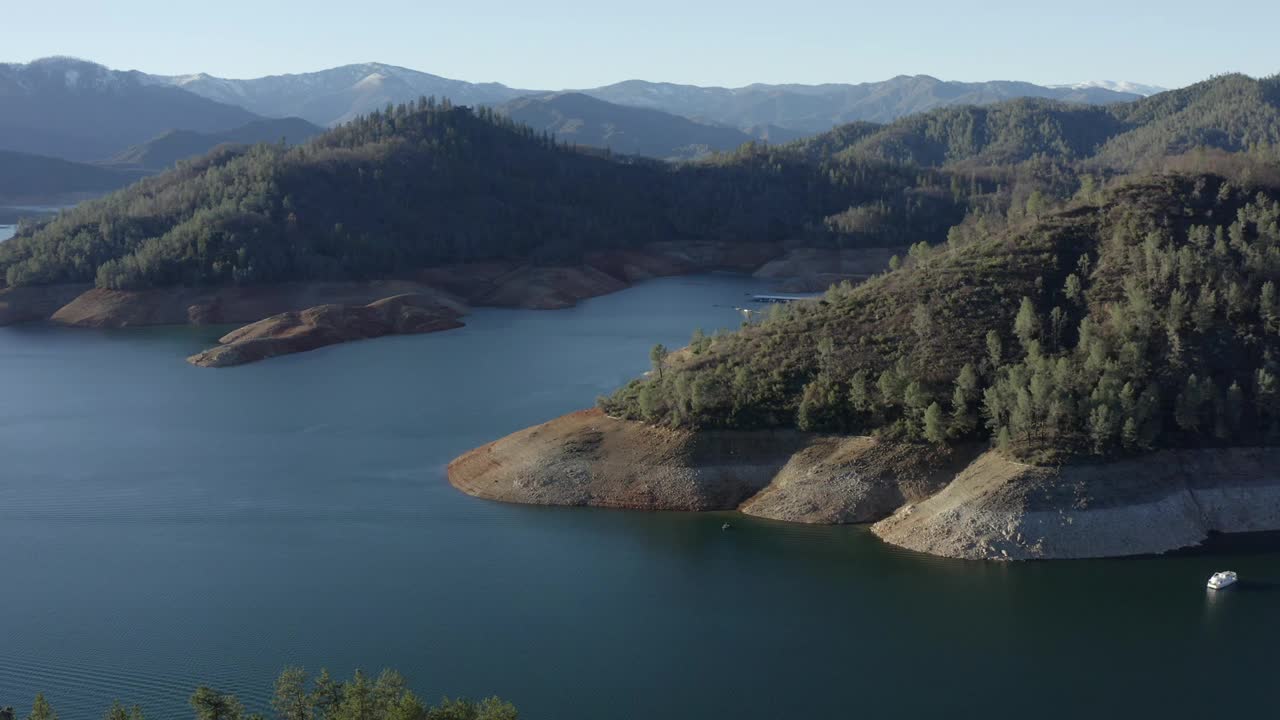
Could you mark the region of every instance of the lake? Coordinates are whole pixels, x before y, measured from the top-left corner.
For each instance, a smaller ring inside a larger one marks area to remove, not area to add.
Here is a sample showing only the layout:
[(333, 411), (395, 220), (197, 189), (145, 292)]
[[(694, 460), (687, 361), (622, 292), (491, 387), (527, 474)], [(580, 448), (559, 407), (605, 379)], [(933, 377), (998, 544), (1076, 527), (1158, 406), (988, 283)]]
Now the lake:
[[(211, 684), (262, 711), (275, 675), (286, 663), (341, 673), (397, 667), (428, 701), (450, 695), (502, 695), (531, 719), (969, 716), (973, 715), (1186, 717), (1216, 713), (1274, 714), (1280, 694), (1280, 553), (1273, 538), (1246, 538), (1205, 551), (1162, 558), (1010, 564), (942, 560), (889, 548), (862, 528), (800, 526), (735, 517), (731, 533), (719, 530), (728, 514), (654, 513), (503, 505), (467, 497), (448, 486), (443, 469), (453, 456), (510, 432), (586, 405), (645, 369), (651, 344), (684, 345), (694, 327), (734, 326), (746, 292), (768, 289), (750, 278), (710, 276), (658, 280), (563, 311), (477, 310), (460, 330), (355, 343), (221, 371), (191, 367), (183, 357), (212, 343), (222, 328), (141, 329), (106, 332), (27, 326), (0, 329), (0, 568), (0, 702), (26, 711), (36, 690), (44, 690), (63, 720), (97, 719), (113, 698), (142, 705), (152, 720), (191, 717), (185, 700), (197, 683)], [(1205, 578), (1220, 568), (1240, 571), (1241, 586), (1214, 596), (1204, 589)]]

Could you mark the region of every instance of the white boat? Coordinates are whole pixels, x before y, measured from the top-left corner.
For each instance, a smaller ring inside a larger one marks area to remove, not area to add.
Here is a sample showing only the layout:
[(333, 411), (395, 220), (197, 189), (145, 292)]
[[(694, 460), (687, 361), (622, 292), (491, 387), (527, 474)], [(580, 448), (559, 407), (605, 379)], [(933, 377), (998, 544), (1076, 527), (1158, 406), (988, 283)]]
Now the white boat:
[(1237, 573), (1233, 571), (1221, 571), (1213, 574), (1208, 581), (1207, 586), (1210, 589), (1219, 590), (1236, 583), (1238, 579)]

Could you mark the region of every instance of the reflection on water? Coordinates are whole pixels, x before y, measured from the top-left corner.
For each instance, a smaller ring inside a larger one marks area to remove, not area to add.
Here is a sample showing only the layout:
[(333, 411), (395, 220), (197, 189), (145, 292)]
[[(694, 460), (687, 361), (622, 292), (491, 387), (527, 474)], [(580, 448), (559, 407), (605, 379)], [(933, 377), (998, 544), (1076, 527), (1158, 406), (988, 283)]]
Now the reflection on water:
[[(884, 546), (864, 528), (800, 526), (725, 514), (657, 513), (511, 506), (468, 498), (446, 485), (443, 467), (464, 450), (581, 406), (644, 370), (651, 344), (683, 345), (694, 327), (735, 326), (744, 294), (767, 288), (748, 279), (711, 277), (661, 280), (559, 312), (479, 310), (460, 331), (349, 344), (223, 371), (190, 367), (182, 359), (215, 340), (222, 328), (82, 331), (36, 326), (0, 329), (0, 565), (11, 584), (0, 602), (0, 704), (24, 705), (43, 688), (64, 718), (97, 717), (114, 698), (142, 704), (153, 717), (186, 717), (185, 698), (197, 682), (212, 683), (262, 711), (275, 672), (288, 663), (340, 672), (398, 666), (424, 696), (503, 694), (532, 718), (883, 717), (961, 715), (1021, 707), (1037, 717), (1077, 717), (1107, 706), (1109, 715), (1182, 716), (1219, 711), (1269, 714), (1280, 623), (1273, 583), (1280, 574), (1280, 554), (1273, 548), (1221, 548), (1161, 558), (1011, 564), (943, 560)], [(1247, 581), (1216, 599), (1204, 596), (1208, 575), (1229, 567)]]

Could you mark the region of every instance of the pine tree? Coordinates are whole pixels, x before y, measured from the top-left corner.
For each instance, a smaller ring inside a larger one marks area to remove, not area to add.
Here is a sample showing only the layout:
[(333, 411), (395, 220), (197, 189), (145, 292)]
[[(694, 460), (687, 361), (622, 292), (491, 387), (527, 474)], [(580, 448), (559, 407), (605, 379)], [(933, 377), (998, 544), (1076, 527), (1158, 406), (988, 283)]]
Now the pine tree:
[(279, 720), (313, 720), (312, 699), (306, 688), (308, 678), (306, 673), (302, 668), (288, 667), (281, 672), (275, 683), (272, 706)]
[(1272, 333), (1280, 332), (1280, 307), (1278, 303), (1275, 283), (1267, 280), (1261, 287), (1259, 306), (1259, 313), (1266, 331)]
[(913, 435), (920, 431), (923, 420), (923, 416), (931, 400), (925, 388), (918, 382), (911, 381), (904, 390), (903, 401), (904, 407), (907, 411), (908, 429), (909, 433)]
[(1207, 285), (1203, 287), (1192, 311), (1192, 318), (1197, 331), (1203, 334), (1209, 332), (1213, 327), (1218, 305), (1217, 293)]
[(653, 346), (650, 351), (650, 359), (653, 369), (657, 374), (660, 380), (663, 376), (663, 370), (668, 353), (667, 349), (663, 344), (659, 343)]
[(928, 307), (922, 303), (917, 303), (912, 310), (912, 328), (919, 340), (927, 346), (932, 343), (933, 337), (933, 324), (931, 314)]
[(190, 704), (195, 711), (197, 720), (241, 720), (243, 713), (243, 708), (239, 701), (232, 695), (224, 695), (206, 686), (199, 686), (190, 698)]
[(337, 710), (342, 700), (342, 685), (329, 674), (328, 670), (322, 668), (314, 683), (313, 689), (310, 695), (310, 703), (314, 709), (315, 720), (333, 720)]
[(1067, 276), (1064, 287), (1064, 294), (1067, 299), (1074, 303), (1079, 304), (1083, 304), (1083, 292), (1080, 277), (1073, 273)]
[(1121, 438), (1124, 449), (1132, 451), (1139, 446), (1139, 433), (1137, 421), (1132, 417), (1126, 418), (1122, 429)]
[(924, 436), (927, 441), (937, 444), (943, 443), (947, 437), (946, 427), (943, 420), (943, 412), (941, 407), (935, 400), (927, 409), (924, 414)]
[(1094, 407), (1090, 414), (1089, 421), (1089, 433), (1093, 446), (1094, 454), (1104, 454), (1112, 442), (1115, 430), (1115, 421), (1114, 414), (1110, 406), (1106, 404), (1101, 404)]
[(979, 396), (979, 384), (978, 377), (971, 364), (965, 364), (958, 375), (956, 380), (952, 398), (952, 415), (949, 434), (954, 437), (962, 437), (972, 432), (977, 427), (977, 418), (974, 406)]
[(871, 413), (874, 409), (874, 402), (869, 387), (869, 373), (864, 369), (859, 369), (852, 377), (849, 382), (849, 405), (855, 413)]
[(705, 333), (702, 328), (696, 328), (693, 332), (690, 343), (691, 351), (695, 354), (700, 354), (706, 351), (710, 345), (710, 340)]
[(998, 332), (994, 330), (989, 330), (986, 336), (987, 359), (990, 364), (990, 371), (993, 376), (1003, 364), (1003, 344), (1000, 336)]
[(1023, 296), (1014, 326), (1015, 334), (1025, 349), (1030, 347), (1031, 342), (1039, 337), (1041, 325), (1040, 319), (1030, 298)]
[(27, 720), (58, 720), (57, 715), (42, 693), (38, 693), (34, 700), (31, 712)]
[(1050, 315), (1051, 341), (1053, 351), (1059, 351), (1062, 349), (1062, 342), (1067, 320), (1066, 312), (1060, 307), (1056, 306), (1052, 309)]

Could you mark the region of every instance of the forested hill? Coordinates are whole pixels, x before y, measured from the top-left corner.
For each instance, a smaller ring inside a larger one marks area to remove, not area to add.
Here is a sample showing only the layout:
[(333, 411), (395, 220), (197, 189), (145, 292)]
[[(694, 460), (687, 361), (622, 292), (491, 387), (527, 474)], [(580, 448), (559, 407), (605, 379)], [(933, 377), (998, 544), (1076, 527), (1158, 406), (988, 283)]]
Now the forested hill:
[(1099, 106), (1074, 105), (1041, 99), (1021, 99), (990, 106), (950, 107), (908, 117), (874, 130), (863, 122), (799, 143), (800, 148), (818, 146), (829, 152), (840, 152), (928, 166), (1016, 164), (1039, 156), (1057, 161), (1082, 162), (1094, 169), (1126, 171), (1154, 166), (1167, 157), (1202, 148), (1276, 155), (1280, 146), (1280, 75), (1258, 80), (1241, 75), (1223, 75), (1180, 90), (1170, 91), (1134, 102)]
[[(964, 213), (938, 175), (859, 157), (817, 162), (798, 154), (749, 145), (705, 164), (675, 165), (573, 151), (485, 109), (476, 111), (425, 100), (368, 115), (294, 148), (263, 144), (247, 150), (221, 150), (97, 201), (79, 206), (41, 227), (29, 229), (0, 246), (0, 266), (8, 286), (92, 281), (109, 288), (238, 283), (381, 276), (432, 265), (497, 258), (521, 258), (541, 262), (575, 261), (588, 251), (672, 240), (781, 240), (808, 236), (813, 242), (890, 243), (940, 238)], [(856, 226), (829, 224), (828, 217), (865, 207)]]
[(753, 428), (791, 426), (820, 431), (880, 433), (941, 443), (992, 437), (1016, 455), (1047, 462), (1075, 454), (1114, 454), (1167, 446), (1267, 444), (1280, 442), (1280, 188), (1238, 185), (1215, 176), (1164, 175), (1120, 184), (1099, 197), (995, 232), (954, 237), (947, 245), (915, 252), (903, 267), (855, 288), (835, 287), (821, 301), (780, 308), (762, 323), (725, 336), (695, 336), (691, 350), (601, 402), (612, 415), (675, 426)]

